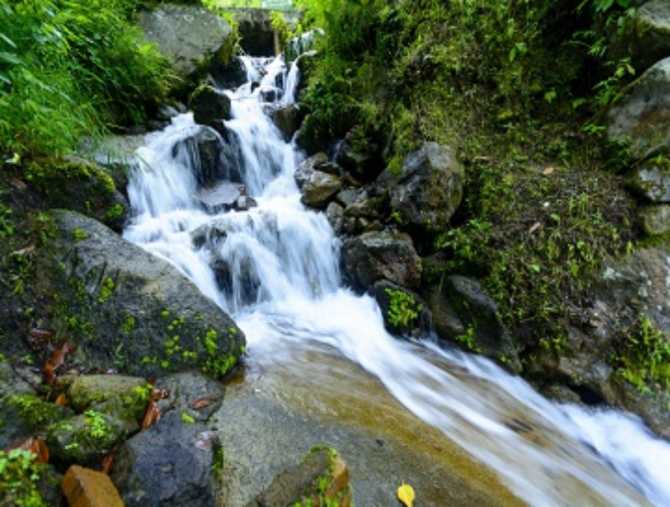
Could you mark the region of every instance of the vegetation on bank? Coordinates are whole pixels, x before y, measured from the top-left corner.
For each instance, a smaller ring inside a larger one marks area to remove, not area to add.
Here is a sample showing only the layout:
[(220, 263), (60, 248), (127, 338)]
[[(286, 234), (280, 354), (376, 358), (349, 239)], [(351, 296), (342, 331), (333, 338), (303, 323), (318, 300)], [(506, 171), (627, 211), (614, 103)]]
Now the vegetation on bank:
[[(449, 229), (442, 231), (420, 255), (435, 260), (424, 272), (425, 282), (438, 282), (446, 274), (463, 274), (480, 278), (498, 305), (504, 322), (513, 330), (527, 361), (541, 353), (561, 351), (568, 343), (565, 328), (573, 304), (589, 298), (590, 276), (607, 258), (625, 255), (636, 248), (634, 219), (636, 205), (623, 189), (620, 174), (631, 162), (625, 144), (606, 140), (603, 114), (622, 87), (634, 78), (626, 36), (635, 9), (631, 0), (488, 0), (428, 0), (395, 2), (384, 0), (302, 0), (308, 23), (325, 28), (325, 35), (318, 41), (319, 57), (308, 68), (308, 85), (303, 92), (301, 105), (307, 113), (305, 128), (315, 146), (326, 149), (330, 140), (346, 135), (363, 152), (377, 147), (387, 166), (398, 171), (407, 155), (427, 140), (453, 146), (466, 167), (465, 198)], [(626, 336), (621, 336), (623, 351), (631, 344)], [(379, 168), (366, 176), (371, 181)]]

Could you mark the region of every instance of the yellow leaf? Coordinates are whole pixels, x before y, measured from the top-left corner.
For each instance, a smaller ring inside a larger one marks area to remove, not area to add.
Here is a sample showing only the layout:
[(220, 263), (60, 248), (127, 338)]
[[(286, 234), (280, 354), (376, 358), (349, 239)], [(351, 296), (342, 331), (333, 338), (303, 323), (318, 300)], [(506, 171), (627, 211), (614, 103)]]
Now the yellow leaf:
[(398, 489), (397, 495), (399, 500), (407, 507), (413, 507), (413, 503), (415, 498), (415, 493), (413, 488), (409, 485), (403, 483)]

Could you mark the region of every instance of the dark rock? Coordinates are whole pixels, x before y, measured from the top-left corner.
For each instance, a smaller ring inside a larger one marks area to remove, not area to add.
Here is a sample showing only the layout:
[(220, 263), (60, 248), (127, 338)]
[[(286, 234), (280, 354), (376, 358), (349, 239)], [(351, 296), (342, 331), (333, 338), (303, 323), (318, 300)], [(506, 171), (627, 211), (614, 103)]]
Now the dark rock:
[(247, 505), (247, 507), (275, 507), (291, 505), (324, 505), (343, 507), (348, 507), (352, 505), (352, 494), (349, 479), (349, 472), (346, 464), (334, 449), (324, 445), (317, 445), (309, 453), (301, 463), (295, 467), (287, 470), (278, 476), (261, 495)]
[(645, 3), (636, 10), (634, 23), (635, 31), (635, 40), (633, 44), (633, 64), (637, 70), (644, 70), (670, 55), (670, 7), (665, 0), (652, 0)]
[(368, 181), (374, 179), (382, 170), (381, 159), (377, 145), (368, 143), (364, 144), (356, 142), (356, 137), (355, 132), (349, 132), (338, 146), (335, 156), (336, 162), (346, 170), (352, 173), (357, 177)]
[(114, 365), (123, 373), (151, 378), (170, 372), (199, 368), (215, 376), (222, 376), (230, 370), (244, 350), (245, 342), (243, 333), (229, 317), (173, 266), (123, 239), (99, 223), (72, 212), (54, 211), (51, 215), (53, 222), (53, 236), (45, 249), (41, 250), (36, 277), (44, 294), (50, 296), (49, 303), (53, 313), (51, 321), (56, 336), (67, 336), (68, 342), (79, 346), (70, 359), (85, 369), (99, 369), (104, 371)]
[(282, 135), (285, 141), (290, 141), (297, 131), (302, 120), (301, 113), (297, 106), (293, 104), (285, 106), (280, 106), (272, 108), (269, 113), (271, 119)]
[(241, 86), (247, 82), (247, 70), (239, 57), (234, 57), (227, 65), (213, 69), (212, 74), (213, 78), (220, 89), (235, 89)]
[(229, 9), (234, 15), (235, 20), (238, 25), (238, 31), (240, 38), (239, 44), (245, 53), (256, 56), (274, 56), (277, 51), (274, 31), (269, 10), (247, 8), (249, 9)]
[(181, 77), (192, 78), (227, 61), (233, 48), (233, 28), (213, 12), (203, 7), (180, 5), (162, 5), (158, 8), (139, 12), (139, 23), (148, 41), (157, 44), (159, 50), (173, 60), (173, 69)]
[(608, 124), (607, 136), (614, 142), (622, 140), (629, 141), (631, 155), (638, 160), (643, 160), (651, 156), (664, 153), (670, 148), (670, 57), (660, 61), (647, 70), (642, 76), (624, 90), (622, 98), (615, 103), (608, 113)]
[(231, 102), (229, 97), (224, 93), (207, 84), (202, 84), (193, 92), (189, 98), (189, 107), (193, 110), (194, 120), (197, 124), (209, 126), (213, 126), (217, 121), (230, 119)]
[(409, 235), (403, 233), (383, 231), (384, 232), (369, 232), (347, 241), (344, 246), (344, 256), (346, 269), (355, 284), (363, 288), (370, 288), (377, 281), (386, 280), (402, 287), (411, 288), (417, 288), (420, 282), (421, 274), (421, 263)]
[(359, 198), (359, 193), (356, 189), (350, 188), (345, 188), (338, 193), (335, 199), (340, 205), (346, 208), (354, 204)]
[(451, 148), (433, 143), (425, 143), (420, 150), (409, 155), (406, 159), (399, 175), (395, 175), (387, 168), (376, 181), (386, 188), (389, 194), (392, 212), (397, 214), (402, 226), (423, 242), (429, 237), (444, 230), (449, 224), (450, 219), (460, 204), (462, 198), (464, 173), (463, 166), (456, 159)]
[(126, 441), (119, 450), (111, 478), (117, 486), (127, 507), (158, 507), (207, 506), (214, 505), (219, 484), (216, 476), (222, 465), (223, 454), (217, 437), (202, 423), (190, 419), (175, 409), (164, 414), (157, 423)]
[(441, 338), (449, 340), (467, 349), (482, 353), (512, 372), (519, 372), (520, 363), (514, 342), (501, 320), (495, 303), (482, 289), (478, 282), (468, 278), (454, 275), (447, 278), (442, 286), (434, 286), (425, 290), (424, 294), (432, 314), (432, 321), (436, 332)]

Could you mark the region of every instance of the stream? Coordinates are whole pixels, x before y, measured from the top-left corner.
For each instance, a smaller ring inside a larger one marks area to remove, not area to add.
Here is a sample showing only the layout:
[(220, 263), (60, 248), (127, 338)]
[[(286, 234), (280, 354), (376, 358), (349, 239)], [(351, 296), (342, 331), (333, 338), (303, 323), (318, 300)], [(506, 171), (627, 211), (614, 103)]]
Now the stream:
[[(476, 461), (488, 467), (511, 492), (529, 505), (670, 505), (670, 443), (654, 438), (638, 417), (611, 410), (598, 410), (550, 402), (535, 392), (524, 380), (510, 375), (485, 358), (441, 346), (430, 335), (418, 340), (400, 340), (387, 333), (374, 298), (356, 293), (341, 284), (339, 268), (340, 245), (324, 214), (303, 207), (293, 174), (304, 156), (292, 143), (286, 143), (265, 113), (271, 105), (292, 105), (297, 77), (295, 65), (289, 70), (280, 56), (274, 59), (242, 57), (249, 81), (238, 89), (224, 91), (232, 99), (231, 118), (224, 125), (234, 134), (238, 168), (247, 192), (259, 205), (246, 211), (206, 212), (198, 199), (199, 153), (186, 141), (200, 131), (191, 114), (178, 115), (165, 130), (147, 135), (146, 144), (137, 151), (140, 168), (132, 174), (128, 190), (135, 218), (123, 233), (126, 239), (171, 262), (234, 319), (247, 335), (248, 348), (245, 360), (248, 369), (273, 376), (272, 388), (280, 391), (283, 385), (307, 385), (310, 403), (320, 404), (317, 387), (310, 391), (310, 351), (318, 350), (336, 354), (379, 384), (399, 403), (397, 410), (408, 411), (420, 421), (414, 439), (435, 431), (446, 441), (454, 442)], [(357, 374), (338, 384), (353, 393), (358, 389)], [(382, 431), (387, 417), (368, 413), (360, 417), (372, 418)], [(196, 231), (206, 231), (204, 243), (192, 241)]]

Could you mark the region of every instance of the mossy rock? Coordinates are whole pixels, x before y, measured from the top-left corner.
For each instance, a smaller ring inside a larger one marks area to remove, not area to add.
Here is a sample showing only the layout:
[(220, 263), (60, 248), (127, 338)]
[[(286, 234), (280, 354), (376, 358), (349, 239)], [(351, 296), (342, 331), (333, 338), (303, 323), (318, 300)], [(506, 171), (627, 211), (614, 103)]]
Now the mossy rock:
[(244, 335), (232, 319), (171, 264), (126, 241), (99, 222), (70, 211), (53, 211), (54, 233), (47, 246), (41, 250), (37, 267), (38, 290), (43, 294), (54, 335), (64, 337), (77, 348), (68, 362), (79, 366), (83, 371), (115, 369), (121, 373), (146, 378), (153, 378), (180, 371), (199, 369), (217, 378), (222, 377), (230, 371), (246, 348)]
[(25, 168), (25, 180), (28, 185), (38, 191), (43, 199), (45, 208), (61, 208), (77, 211), (98, 220), (115, 229), (120, 231), (127, 216), (128, 203), (125, 199), (117, 190), (114, 182), (110, 175), (96, 165), (83, 160), (75, 159), (71, 160), (51, 160), (35, 161)]

